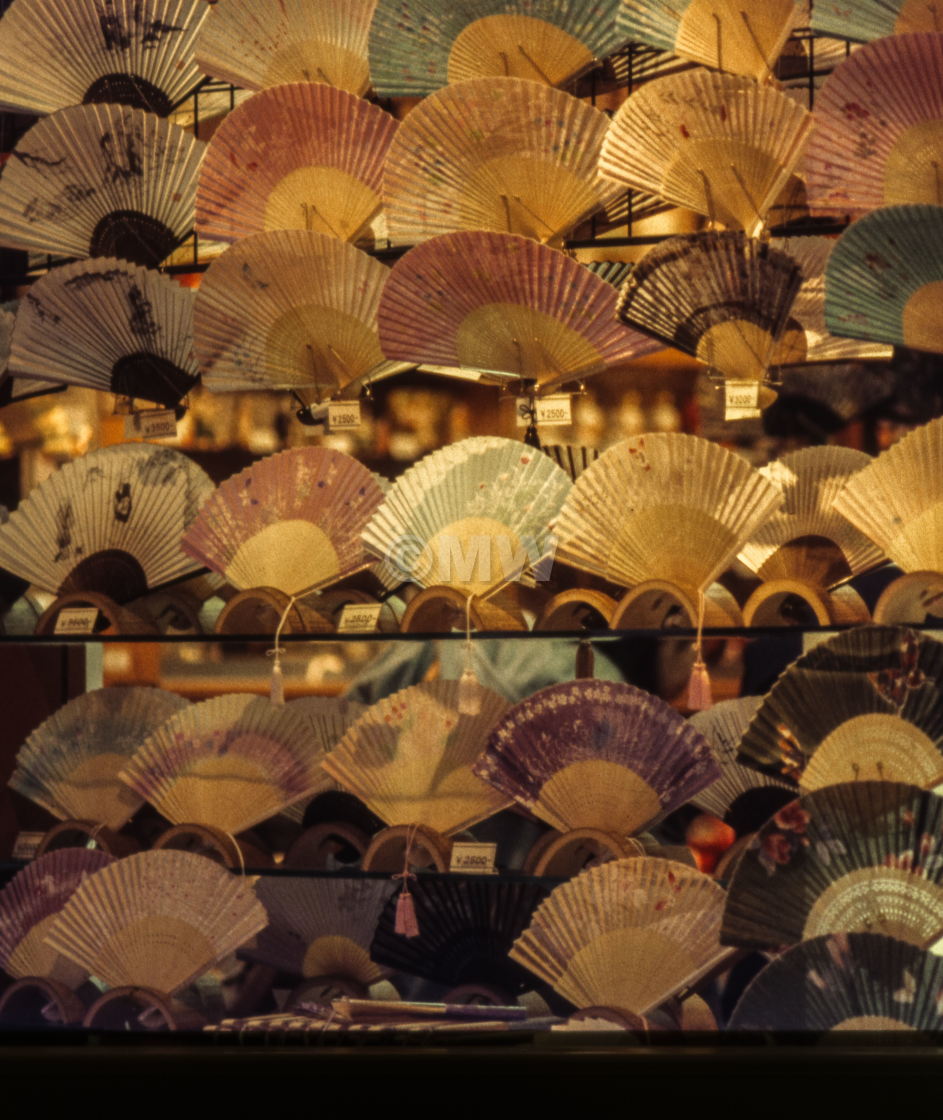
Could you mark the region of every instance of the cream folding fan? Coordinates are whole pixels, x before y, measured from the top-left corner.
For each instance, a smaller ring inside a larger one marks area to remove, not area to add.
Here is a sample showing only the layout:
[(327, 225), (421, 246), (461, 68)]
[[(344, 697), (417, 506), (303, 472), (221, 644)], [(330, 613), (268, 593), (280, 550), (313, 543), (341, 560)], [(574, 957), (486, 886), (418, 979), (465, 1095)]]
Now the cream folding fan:
[(750, 78), (701, 70), (695, 70), (650, 81), (630, 96), (613, 118), (602, 146), (599, 167), (604, 176), (626, 186), (644, 190), (731, 227), (755, 234), (762, 230), (771, 209), (788, 186), (813, 126), (812, 116), (805, 108), (772, 86), (760, 87)]
[(441, 234), (462, 230), (483, 229), (524, 235), (543, 243), (560, 242), (564, 234), (620, 193), (622, 186), (600, 180), (596, 165), (608, 121), (602, 112), (562, 91), (527, 79), (498, 77), (462, 81), (429, 96), (408, 114), (391, 145), (383, 182), (383, 196), (390, 240), (400, 244), (413, 244)]
[(328, 586), (372, 564), (360, 536), (384, 496), (372, 473), (350, 456), (327, 448), (309, 447), (285, 451), (264, 459), (225, 481), (206, 501), (182, 541), (183, 552), (220, 574), (239, 591), (259, 587), (271, 587), (289, 596)]
[(519, 442), (498, 437), (470, 437), (426, 456), (397, 479), (362, 535), (369, 552), (399, 569), (403, 580), (408, 579), (425, 587), (444, 585), (458, 589), (465, 595), (484, 596), (519, 578), (522, 572), (543, 562), (552, 547), (550, 523), (556, 517), (572, 483), (548, 456)]
[(918, 32), (943, 32), (943, 19), (936, 0), (856, 0), (853, 6), (845, 0), (815, 0), (812, 6), (811, 28), (819, 34), (865, 42), (894, 35)]
[(647, 1014), (706, 973), (730, 954), (718, 943), (724, 902), (724, 890), (706, 875), (684, 865), (661, 859), (641, 857), (609, 862), (586, 871), (554, 889), (534, 913), (531, 923), (512, 948), (509, 956), (548, 983), (577, 1008), (610, 1007), (640, 1015)]
[(213, 486), (205, 472), (179, 451), (150, 444), (126, 444), (103, 449), (69, 462), (29, 494), (0, 528), (0, 566), (56, 596), (78, 590), (104, 593), (117, 603), (126, 603), (157, 587), (193, 573), (199, 569), (179, 548), (182, 535)]
[(227, 694), (192, 705), (167, 721), (147, 739), (120, 774), (119, 778), (174, 824), (199, 824), (235, 835), (272, 816), (294, 802), (331, 787), (321, 768), (325, 745), (314, 740), (308, 720), (296, 709), (246, 694)]
[(619, 28), (623, 39), (645, 43), (701, 64), (763, 81), (771, 77), (776, 63), (790, 35), (806, 16), (806, 4), (792, 0), (680, 0), (676, 3), (667, 3), (663, 0), (622, 0), (619, 10)]
[(357, 95), (365, 94), (370, 84), (368, 42), (370, 25), (377, 0), (281, 0), (277, 5), (268, 0), (230, 0), (213, 8), (195, 46), (196, 62), (205, 73), (242, 88), (256, 90), (294, 82), (322, 82)]
[(144, 802), (117, 779), (118, 772), (154, 730), (189, 703), (184, 699), (163, 689), (148, 687), (108, 687), (87, 692), (62, 706), (34, 730), (18, 752), (9, 787), (48, 810), (60, 820), (71, 819), (100, 823), (113, 830), (119, 830)]
[(194, 40), (209, 10), (203, 0), (95, 0), (13, 0), (0, 21), (0, 105), (4, 110), (41, 114), (84, 103), (122, 103), (166, 117), (202, 78), (193, 61)]
[(200, 372), (192, 356), (194, 294), (160, 273), (114, 259), (95, 259), (53, 269), (32, 285), (22, 300), (14, 332), (10, 368), (18, 375), (98, 389), (174, 407), (196, 382)]
[(183, 851), (158, 850), (129, 856), (88, 877), (68, 902), (47, 934), (46, 944), (85, 969), (92, 976), (110, 987), (145, 987), (170, 996), (194, 981), (205, 971), (253, 938), (266, 924), (266, 915), (249, 879), (231, 873), (208, 858)]
[(782, 502), (782, 491), (737, 455), (696, 435), (658, 433), (635, 437), (612, 446), (576, 480), (556, 522), (557, 558), (626, 588), (651, 579), (666, 579), (686, 588), (703, 591), (721, 574), (745, 543)]
[(312, 389), (319, 400), (347, 390), (362, 378), (384, 376), (410, 367), (387, 361), (380, 347), (377, 316), (381, 295), (390, 273), (385, 265), (353, 246), (326, 234), (303, 230), (276, 230), (255, 234), (235, 244), (210, 264), (196, 297), (193, 347), (207, 387), (214, 392), (250, 389)]
[(379, 0), (370, 35), (371, 71), (375, 90), (384, 97), (422, 97), (450, 84), (481, 77), (508, 76), (540, 81), (553, 86), (562, 86), (615, 51), (624, 39), (615, 23), (620, 0), (604, 0), (589, 5), (578, 0), (453, 0), (445, 5), (435, 0), (415, 0), (407, 5), (400, 0)]
[(16, 145), (0, 179), (0, 245), (76, 257), (115, 257), (150, 267), (160, 264), (188, 235), (193, 227), (196, 179), (205, 146), (184, 130), (142, 110), (103, 103), (63, 109), (35, 124)]
[(475, 231), (442, 235), (410, 250), (394, 265), (379, 305), (380, 344), (388, 358), (469, 367), (508, 374), (535, 381), (543, 389), (577, 380), (660, 349), (654, 342), (620, 325), (615, 319), (616, 294), (611, 286), (562, 252), (516, 235)]
[(410, 686), (371, 706), (352, 726), (323, 762), (324, 770), (389, 825), (421, 825), (447, 836), (463, 830), (507, 807), (511, 801), (474, 775), (472, 768), (483, 753), (490, 730), (509, 708), (507, 702), (495, 693), (473, 683), (477, 714), (467, 716), (459, 711), (459, 682), (438, 680)]
[(258, 92), (228, 115), (213, 136), (202, 167), (197, 198), (197, 227), (199, 235), (231, 242), (268, 229), (308, 229), (346, 241), (357, 241), (381, 210), (381, 181), (389, 147), (398, 127), (394, 117), (351, 93), (320, 83), (291, 83)]
[(61, 390), (64, 386), (51, 382), (15, 376), (9, 366), (10, 356), (18, 305), (15, 300), (0, 306), (0, 408), (12, 402)]

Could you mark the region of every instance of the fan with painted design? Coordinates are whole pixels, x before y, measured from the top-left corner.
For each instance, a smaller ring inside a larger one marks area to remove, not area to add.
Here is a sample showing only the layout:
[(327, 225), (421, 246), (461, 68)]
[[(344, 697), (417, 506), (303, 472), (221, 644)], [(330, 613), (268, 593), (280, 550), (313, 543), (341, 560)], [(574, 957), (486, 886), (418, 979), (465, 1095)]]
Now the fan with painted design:
[(9, 362), (18, 303), (13, 301), (0, 305), (0, 408), (15, 401), (63, 390), (66, 386), (50, 382), (14, 376), (9, 367)]
[(811, 27), (817, 34), (865, 42), (894, 35), (921, 32), (943, 33), (943, 19), (936, 0), (857, 0), (853, 6), (842, 0), (815, 0), (811, 14)]

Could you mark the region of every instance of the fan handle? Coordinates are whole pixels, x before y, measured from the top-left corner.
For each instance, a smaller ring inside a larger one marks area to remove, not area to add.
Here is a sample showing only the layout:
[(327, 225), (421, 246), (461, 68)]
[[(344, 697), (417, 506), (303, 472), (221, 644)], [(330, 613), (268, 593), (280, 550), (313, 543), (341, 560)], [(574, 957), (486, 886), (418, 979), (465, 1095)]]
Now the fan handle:
[(372, 839), (362, 861), (362, 871), (402, 872), (408, 845), (411, 856), (411, 866), (421, 870), (430, 868), (443, 873), (448, 872), (451, 852), (451, 840), (431, 828), (421, 825), (398, 825), (383, 829)]
[(638, 840), (620, 836), (596, 828), (579, 828), (557, 835), (548, 843), (534, 865), (534, 875), (567, 878), (574, 876), (586, 868), (610, 861), (645, 855), (645, 849)]

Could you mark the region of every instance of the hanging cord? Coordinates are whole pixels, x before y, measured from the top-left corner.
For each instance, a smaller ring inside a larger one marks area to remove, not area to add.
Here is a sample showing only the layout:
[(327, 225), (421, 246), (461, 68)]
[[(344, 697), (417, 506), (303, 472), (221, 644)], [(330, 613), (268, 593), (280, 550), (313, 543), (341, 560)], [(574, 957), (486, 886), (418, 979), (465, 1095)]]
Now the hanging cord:
[(281, 664), (282, 649), (280, 645), (280, 638), (290, 612), (299, 597), (292, 594), (283, 612), (277, 627), (274, 638), (274, 648), (266, 652), (268, 657), (273, 657), (273, 663), (270, 686), (270, 701), (274, 704), (284, 704), (284, 682)]
[(473, 716), (479, 714), (481, 706), (479, 683), (474, 670), (474, 651), (471, 638), (471, 614), (474, 595), (470, 594), (466, 600), (465, 611), (465, 640), (463, 648), (463, 670), (459, 681), (458, 696), (458, 714)]
[(410, 859), (413, 845), (419, 824), (413, 824), (408, 827), (404, 855), (403, 871), (393, 874), (392, 879), (402, 881), (402, 887), (396, 903), (394, 926), (394, 933), (409, 938), (417, 937), (420, 933), (413, 898), (409, 888), (409, 880), (417, 878), (410, 868)]
[(695, 646), (695, 659), (689, 682), (687, 700), (687, 708), (692, 711), (700, 711), (710, 709), (713, 705), (710, 679), (706, 664), (703, 659), (702, 642), (706, 601), (704, 591), (698, 591), (698, 611), (697, 634)]

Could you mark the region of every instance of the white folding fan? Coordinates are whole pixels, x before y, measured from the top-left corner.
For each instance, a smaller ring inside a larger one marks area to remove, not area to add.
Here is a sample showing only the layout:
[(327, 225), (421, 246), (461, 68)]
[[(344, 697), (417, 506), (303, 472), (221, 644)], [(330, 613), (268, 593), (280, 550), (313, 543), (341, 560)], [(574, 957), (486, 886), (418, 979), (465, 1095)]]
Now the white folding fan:
[(16, 145), (0, 179), (0, 245), (18, 249), (34, 250), (73, 257), (115, 257), (150, 267), (160, 264), (188, 235), (193, 227), (196, 180), (205, 145), (189, 133), (148, 112), (119, 105), (100, 104), (65, 108), (37, 122)]
[(865, 42), (894, 35), (918, 32), (943, 32), (943, 19), (936, 0), (858, 0), (852, 5), (845, 0), (817, 0), (812, 4), (811, 27), (817, 34)]
[(381, 210), (381, 181), (389, 147), (398, 127), (396, 119), (376, 106), (342, 90), (320, 83), (291, 83), (258, 92), (228, 115), (213, 136), (202, 167), (197, 198), (197, 231), (203, 236), (230, 242), (257, 232), (276, 229), (308, 229), (348, 241), (358, 240)]
[(197, 85), (202, 77), (193, 60), (194, 40), (210, 8), (201, 0), (94, 0), (13, 0), (0, 21), (0, 105), (4, 110), (40, 114), (83, 103), (121, 103), (164, 116)]
[(183, 533), (214, 485), (206, 473), (183, 454), (173, 449), (149, 444), (127, 444), (105, 448), (69, 462), (31, 492), (0, 528), (0, 566), (53, 594), (81, 591), (99, 591), (119, 603), (129, 602), (151, 589), (198, 571), (198, 566), (181, 552), (180, 543)]
[(596, 167), (608, 120), (601, 111), (560, 90), (525, 78), (478, 78), (450, 85), (426, 98), (406, 117), (390, 147), (382, 187), (390, 240), (400, 244), (415, 244), (437, 235), (461, 230), (482, 229), (521, 234), (543, 243), (558, 243), (563, 235), (622, 191), (621, 185), (601, 181)]
[(30, 287), (21, 302), (14, 331), (10, 366), (13, 374), (86, 387), (155, 402), (173, 408), (197, 381), (199, 370), (192, 356), (194, 293), (157, 272), (112, 258), (78, 262), (49, 271)]
[(18, 304), (17, 300), (0, 305), (0, 408), (11, 402), (62, 390), (64, 386), (51, 382), (16, 376), (9, 367), (9, 363)]

